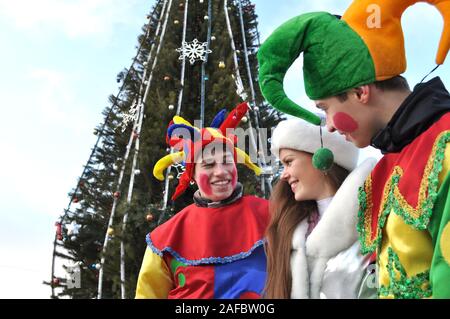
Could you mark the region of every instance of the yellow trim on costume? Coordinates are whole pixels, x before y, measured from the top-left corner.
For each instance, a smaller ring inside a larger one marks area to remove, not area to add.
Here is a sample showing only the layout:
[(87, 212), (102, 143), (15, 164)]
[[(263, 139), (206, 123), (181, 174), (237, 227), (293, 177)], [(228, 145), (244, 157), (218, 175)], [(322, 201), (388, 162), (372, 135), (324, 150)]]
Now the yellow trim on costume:
[(156, 254), (147, 246), (138, 279), (135, 298), (138, 299), (166, 299), (168, 296), (170, 291), (174, 286), (170, 270), (163, 258)]
[(170, 166), (175, 163), (177, 163), (181, 162), (184, 158), (184, 151), (179, 151), (181, 152), (172, 153), (165, 156), (159, 160), (158, 161), (155, 165), (153, 170), (153, 174), (158, 180), (163, 181), (164, 179), (163, 171)]
[[(371, 241), (372, 232), (371, 234), (372, 224), (372, 212), (373, 208), (372, 191), (372, 177), (370, 173), (366, 180), (364, 186), (364, 191), (366, 195), (366, 208), (364, 212), (364, 229), (365, 229), (364, 233), (365, 235), (364, 242), (366, 246), (367, 247), (372, 244), (374, 240), (376, 240), (378, 233), (378, 226), (376, 230), (375, 239)], [(378, 218), (380, 217), (379, 215)]]
[[(397, 183), (393, 188), (394, 198), (404, 211), (406, 211), (412, 218), (417, 219), (421, 217), (426, 211), (422, 209), (422, 205), (426, 198), (429, 185), (429, 176), (432, 171), (440, 140), (444, 134), (448, 134), (449, 131), (443, 131), (436, 138), (425, 168), (420, 185), (418, 198), (416, 207), (411, 206), (406, 200), (401, 193)], [(364, 240), (366, 247), (371, 246), (378, 237), (379, 227), (377, 226), (375, 230), (372, 230), (372, 207), (373, 207), (371, 195), (372, 185), (371, 177), (369, 176), (364, 185), (366, 193), (368, 197), (366, 201), (367, 205), (364, 215), (365, 236)], [(378, 220), (380, 219), (392, 188), (392, 181), (394, 176), (402, 177), (403, 173), (403, 169), (399, 166), (395, 166), (391, 174), (387, 179), (387, 181), (383, 190), (383, 196), (379, 207)], [(445, 155), (443, 163), (443, 168), (439, 175), (439, 188), (450, 167), (450, 149), (447, 144), (445, 151)], [(372, 236), (372, 231), (375, 231), (375, 236)]]

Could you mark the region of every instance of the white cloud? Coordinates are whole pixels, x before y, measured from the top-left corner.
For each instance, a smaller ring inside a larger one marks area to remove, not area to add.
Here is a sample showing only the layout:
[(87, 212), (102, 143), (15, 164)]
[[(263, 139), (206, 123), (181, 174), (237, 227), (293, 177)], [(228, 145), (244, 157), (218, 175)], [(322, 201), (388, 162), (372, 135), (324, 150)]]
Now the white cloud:
[(33, 88), (36, 94), (34, 98), (33, 108), (37, 110), (41, 121), (45, 123), (63, 122), (68, 119), (68, 115), (65, 111), (65, 106), (73, 103), (74, 97), (69, 85), (68, 80), (63, 73), (48, 69), (41, 68), (31, 70), (28, 76), (28, 83), (33, 82)]
[[(27, 93), (20, 97), (20, 102), (15, 101), (18, 95), (12, 94), (6, 96), (9, 105), (20, 104), (20, 108), (8, 108), (3, 114), (1, 132), (9, 138), (0, 141), (2, 149), (7, 150), (8, 155), (0, 158), (1, 167), (10, 169), (4, 169), (0, 171), (2, 182), (0, 186), (2, 193), (6, 195), (3, 199), (8, 202), (8, 198), (18, 198), (21, 205), (26, 203), (34, 207), (36, 212), (57, 215), (68, 202), (67, 192), (73, 187), (90, 151), (89, 147), (94, 143), (93, 129), (99, 116), (100, 110), (90, 110), (82, 105), (83, 98), (76, 95), (72, 79), (60, 72), (48, 69), (41, 68), (32, 70), (29, 74), (24, 76), (24, 83), (29, 83)], [(14, 122), (10, 119), (19, 119)]]
[[(112, 36), (112, 32), (113, 26), (117, 24), (126, 25), (132, 24), (137, 17), (134, 10), (138, 0), (128, 0), (126, 1), (118, 0), (41, 0), (37, 1), (33, 0), (0, 0), (0, 16), (13, 23), (17, 28), (27, 30), (33, 34), (64, 33), (67, 37), (72, 38), (87, 36)], [(143, 19), (146, 12), (142, 12)]]

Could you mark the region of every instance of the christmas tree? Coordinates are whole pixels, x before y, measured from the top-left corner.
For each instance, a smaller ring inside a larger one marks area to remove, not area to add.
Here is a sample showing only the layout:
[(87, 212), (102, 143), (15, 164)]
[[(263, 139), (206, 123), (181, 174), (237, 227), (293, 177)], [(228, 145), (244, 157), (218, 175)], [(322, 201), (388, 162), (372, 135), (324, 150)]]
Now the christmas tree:
[(110, 97), (110, 104), (103, 113), (106, 120), (93, 131), (98, 138), (76, 186), (69, 194), (70, 203), (56, 224), (54, 248), (50, 285), (53, 298), (133, 298), (138, 275), (146, 245), (145, 235), (184, 207), (192, 203), (193, 187), (173, 203), (170, 199), (182, 167), (169, 168), (164, 184), (153, 177), (152, 169), (157, 160), (172, 151), (165, 141), (166, 129), (174, 114), (207, 127), (216, 113), (225, 107), (228, 111), (244, 100), (249, 103), (250, 109), (240, 126), (250, 132), (245, 145), (248, 153), (257, 155), (255, 160), (266, 172), (259, 178), (244, 169), (238, 171), (243, 182), (245, 193), (267, 198), (271, 188), (271, 169), (267, 154), (260, 150), (267, 149), (268, 136), (257, 128), (273, 128), (280, 119), (280, 115), (263, 102), (257, 81), (257, 65), (256, 54), (259, 44), (255, 6), (246, 0), (225, 1), (201, 0), (158, 0), (154, 5), (138, 39), (137, 53), (130, 67), (120, 72), (116, 79), (121, 85), (119, 93)]

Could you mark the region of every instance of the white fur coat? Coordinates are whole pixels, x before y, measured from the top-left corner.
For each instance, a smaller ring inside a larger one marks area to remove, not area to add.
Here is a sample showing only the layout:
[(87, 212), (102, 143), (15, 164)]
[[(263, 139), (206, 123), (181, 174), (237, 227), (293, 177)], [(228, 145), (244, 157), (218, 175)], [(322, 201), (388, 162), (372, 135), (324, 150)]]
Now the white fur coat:
[[(366, 178), (376, 164), (376, 159), (368, 158), (350, 173), (333, 198), (320, 220), (306, 240), (305, 236), (309, 226), (306, 219), (299, 224), (293, 234), (291, 260), (292, 281), (291, 298), (295, 299), (314, 298), (356, 298), (355, 288), (348, 284), (340, 275), (328, 276), (324, 277), (325, 270), (333, 264), (333, 259), (348, 260), (349, 254), (358, 254), (357, 258), (362, 257), (354, 245), (358, 246), (358, 236), (356, 226), (359, 206), (358, 199), (358, 188), (363, 185)], [(345, 272), (347, 265), (340, 263)], [(338, 256), (348, 256), (343, 258)]]

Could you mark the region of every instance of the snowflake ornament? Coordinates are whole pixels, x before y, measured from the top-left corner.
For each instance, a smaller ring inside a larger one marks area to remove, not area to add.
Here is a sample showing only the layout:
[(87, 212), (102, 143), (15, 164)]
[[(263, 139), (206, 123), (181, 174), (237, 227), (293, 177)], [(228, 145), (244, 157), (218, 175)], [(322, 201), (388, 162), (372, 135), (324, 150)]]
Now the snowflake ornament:
[(195, 39), (191, 42), (182, 41), (182, 47), (177, 49), (176, 50), (176, 51), (181, 53), (179, 60), (184, 60), (182, 59), (188, 58), (192, 66), (196, 61), (200, 60), (206, 62), (206, 54), (208, 54), (212, 52), (211, 50), (207, 48), (208, 43), (206, 42), (201, 43), (196, 39)]
[(79, 231), (79, 230), (81, 227), (81, 225), (79, 225), (74, 221), (73, 220), (70, 224), (66, 224), (65, 226), (67, 230), (67, 234), (70, 236), (71, 235), (78, 235)]
[(176, 163), (178, 164), (173, 164), (172, 167), (175, 168), (175, 169), (177, 173), (177, 179), (179, 179), (184, 172), (185, 170), (185, 166), (180, 163)]
[(242, 80), (240, 76), (236, 76), (232, 75), (233, 79), (234, 78), (237, 89), (236, 88), (236, 93), (240, 96), (243, 101), (246, 101), (248, 97), (247, 93), (245, 91)]
[(126, 129), (130, 122), (133, 122), (137, 120), (138, 116), (138, 103), (134, 102), (130, 107), (129, 111), (126, 113), (122, 114), (123, 119), (120, 125), (119, 126), (121, 129), (122, 134)]

